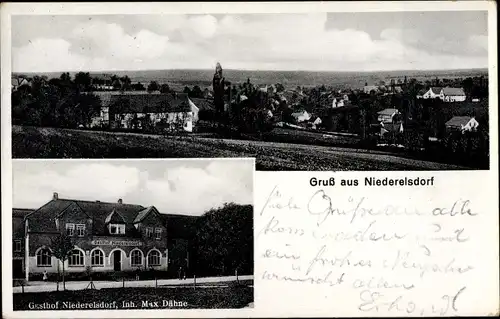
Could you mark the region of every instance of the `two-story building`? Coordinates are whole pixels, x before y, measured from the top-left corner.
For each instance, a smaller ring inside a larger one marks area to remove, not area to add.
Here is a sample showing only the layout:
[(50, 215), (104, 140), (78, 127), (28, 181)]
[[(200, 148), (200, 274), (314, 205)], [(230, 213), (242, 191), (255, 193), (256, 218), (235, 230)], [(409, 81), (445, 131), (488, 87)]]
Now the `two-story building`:
[[(191, 216), (161, 214), (154, 206), (145, 207), (141, 205), (123, 203), (120, 198), (116, 203), (59, 198), (55, 192), (51, 201), (35, 210), (13, 209), (13, 255), (14, 277), (19, 276), (21, 268), (27, 281), (33, 274), (56, 273), (62, 269), (63, 265), (53, 252), (58, 249), (57, 240), (61, 234), (66, 234), (74, 246), (68, 258), (64, 262), (65, 272), (85, 272), (90, 268), (94, 272), (110, 272), (142, 270), (152, 268), (159, 271), (168, 271), (170, 266), (189, 268), (189, 240), (186, 229), (184, 236), (179, 234), (179, 229), (183, 229), (186, 219), (192, 220)], [(175, 261), (170, 255), (170, 251), (175, 251)]]

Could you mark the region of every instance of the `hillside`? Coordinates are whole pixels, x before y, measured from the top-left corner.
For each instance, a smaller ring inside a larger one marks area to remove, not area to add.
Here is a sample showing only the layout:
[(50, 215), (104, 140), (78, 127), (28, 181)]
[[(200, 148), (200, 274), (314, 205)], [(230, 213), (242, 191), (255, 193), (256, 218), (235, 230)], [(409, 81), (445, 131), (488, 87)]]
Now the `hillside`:
[(322, 146), (256, 141), (217, 139), (190, 136), (184, 137), (169, 137), (131, 133), (101, 132), (48, 128), (13, 126), (12, 131), (12, 158), (163, 158), (256, 157), (256, 170), (324, 170), (343, 171), (352, 170), (356, 171), (371, 170), (436, 170), (467, 169), (458, 166), (405, 158), (388, 152)]

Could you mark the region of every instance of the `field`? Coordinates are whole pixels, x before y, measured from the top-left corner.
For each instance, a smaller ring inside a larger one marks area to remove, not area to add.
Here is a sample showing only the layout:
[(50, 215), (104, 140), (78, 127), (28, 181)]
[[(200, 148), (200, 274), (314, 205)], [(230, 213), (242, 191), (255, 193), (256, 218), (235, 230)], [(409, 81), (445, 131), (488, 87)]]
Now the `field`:
[[(482, 75), (488, 75), (487, 69), (442, 70), (408, 71), (351, 72), (285, 71), (243, 70), (224, 69), (224, 75), (227, 80), (233, 83), (243, 83), (249, 78), (252, 83), (261, 85), (270, 84), (281, 83), (289, 88), (294, 88), (297, 86), (311, 87), (319, 85), (346, 87), (354, 89), (363, 87), (366, 82), (370, 84), (378, 83), (380, 80), (387, 81), (391, 79), (402, 79), (406, 76), (422, 81), (429, 80), (436, 78), (452, 78)], [(192, 69), (190, 70), (157, 70), (102, 72), (108, 74), (115, 74), (119, 76), (128, 75), (133, 82), (149, 83), (151, 81), (156, 81), (160, 83), (167, 83), (174, 89), (182, 89), (185, 85), (190, 86), (199, 85), (202, 89), (211, 86), (215, 65), (212, 69), (207, 65), (207, 69), (201, 70)], [(59, 77), (61, 72), (57, 73), (49, 73), (25, 74), (29, 76), (38, 75), (45, 75), (49, 77)], [(92, 76), (98, 76), (103, 73), (91, 73)], [(223, 68), (225, 64), (221, 61)]]
[[(59, 310), (65, 310), (62, 305), (63, 302), (83, 303), (100, 302), (111, 303), (116, 301), (117, 309), (131, 309), (130, 302), (134, 303), (138, 309), (142, 308), (141, 305), (143, 301), (148, 301), (152, 303), (157, 302), (160, 308), (193, 309), (219, 309), (242, 308), (254, 301), (254, 291), (252, 287), (244, 286), (232, 286), (223, 288), (199, 288), (197, 289), (184, 287), (168, 288), (114, 288), (95, 290), (63, 291), (55, 292), (33, 293), (17, 293), (13, 295), (13, 310), (30, 310), (29, 303), (41, 304), (45, 303), (54, 304), (59, 301)], [(188, 303), (184, 306), (173, 306), (165, 305), (164, 302), (173, 301)], [(124, 306), (123, 302), (129, 303)]]
[(356, 171), (373, 170), (440, 170), (467, 169), (458, 166), (405, 158), (393, 153), (370, 150), (301, 144), (258, 141), (205, 138), (192, 136), (176, 137), (169, 137), (131, 133), (103, 132), (47, 128), (12, 126), (12, 158), (165, 158), (256, 157), (256, 170), (324, 170), (333, 171), (352, 170)]

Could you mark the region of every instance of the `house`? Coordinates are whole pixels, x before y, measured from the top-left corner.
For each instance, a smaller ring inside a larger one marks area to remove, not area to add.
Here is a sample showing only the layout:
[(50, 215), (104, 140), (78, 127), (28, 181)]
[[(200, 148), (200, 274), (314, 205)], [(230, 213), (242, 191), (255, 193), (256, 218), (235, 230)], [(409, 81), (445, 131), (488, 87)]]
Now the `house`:
[(344, 101), (345, 100), (341, 97), (334, 97), (333, 100), (332, 104), (332, 108), (339, 107), (343, 107), (345, 106)]
[(377, 116), (377, 121), (380, 123), (392, 123), (395, 115), (399, 115), (401, 114), (397, 109), (393, 108), (390, 108), (377, 112), (378, 118)]
[(422, 89), (418, 91), (416, 97), (417, 99), (421, 99), (424, 98), (425, 93), (426, 95), (427, 90), (423, 89)]
[(423, 99), (428, 99), (441, 98), (441, 94), (442, 88), (440, 87), (432, 87), (428, 89), (422, 96)]
[(26, 280), (41, 279), (42, 273), (54, 274), (59, 272), (63, 265), (52, 253), (55, 249), (54, 240), (63, 234), (69, 237), (74, 247), (64, 265), (65, 271), (71, 273), (85, 273), (89, 267), (94, 272), (110, 272), (133, 271), (137, 269), (154, 269), (158, 271), (175, 271), (178, 266), (188, 270), (191, 262), (189, 252), (193, 234), (190, 224), (196, 217), (160, 213), (154, 206), (146, 206), (125, 203), (120, 199), (115, 203), (74, 199), (61, 199), (55, 192), (51, 200), (37, 209), (28, 210), (13, 209), (13, 247), (13, 268), (15, 277), (23, 276)]
[(297, 123), (305, 122), (310, 120), (311, 116), (307, 111), (303, 110), (301, 111), (292, 113), (292, 115), (295, 119)]
[(105, 94), (106, 98), (101, 100), (103, 104), (99, 116), (92, 118), (91, 127), (101, 125), (113, 128), (130, 129), (142, 129), (147, 125), (156, 126), (161, 123), (164, 128), (170, 130), (182, 130), (191, 133), (198, 120), (199, 107), (185, 94), (171, 93), (153, 93), (137, 92), (131, 93), (127, 92), (118, 94), (107, 92), (112, 94)]
[(17, 91), (18, 88), (23, 85), (31, 85), (31, 81), (27, 78), (23, 76), (14, 76), (12, 77), (11, 78), (11, 85), (12, 91)]
[(114, 89), (114, 80), (113, 80), (111, 75), (107, 74), (101, 74), (101, 75), (94, 77), (92, 77), (91, 84), (95, 90), (106, 91), (110, 91)]
[(315, 120), (311, 122), (311, 126), (313, 129), (317, 129), (320, 124), (321, 126), (322, 122), (322, 121), (320, 117), (316, 117), (316, 119)]
[(449, 132), (455, 131), (459, 131), (463, 132), (468, 131), (474, 131), (478, 129), (479, 123), (475, 119), (474, 117), (464, 116), (455, 116), (445, 123), (446, 130)]
[(466, 96), (465, 93), (462, 88), (458, 88), (446, 87), (441, 90), (440, 98), (445, 102), (462, 102), (466, 100)]

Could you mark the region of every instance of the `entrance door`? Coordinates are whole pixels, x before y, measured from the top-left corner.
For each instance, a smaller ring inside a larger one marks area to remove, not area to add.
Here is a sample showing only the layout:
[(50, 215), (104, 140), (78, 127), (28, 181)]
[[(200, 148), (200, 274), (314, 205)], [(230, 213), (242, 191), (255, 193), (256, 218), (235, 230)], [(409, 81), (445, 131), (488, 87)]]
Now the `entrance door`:
[(12, 263), (13, 269), (13, 278), (23, 278), (23, 263), (22, 259), (13, 259), (13, 265)]
[(114, 266), (114, 270), (117, 271), (121, 271), (121, 251), (118, 250), (113, 252)]

